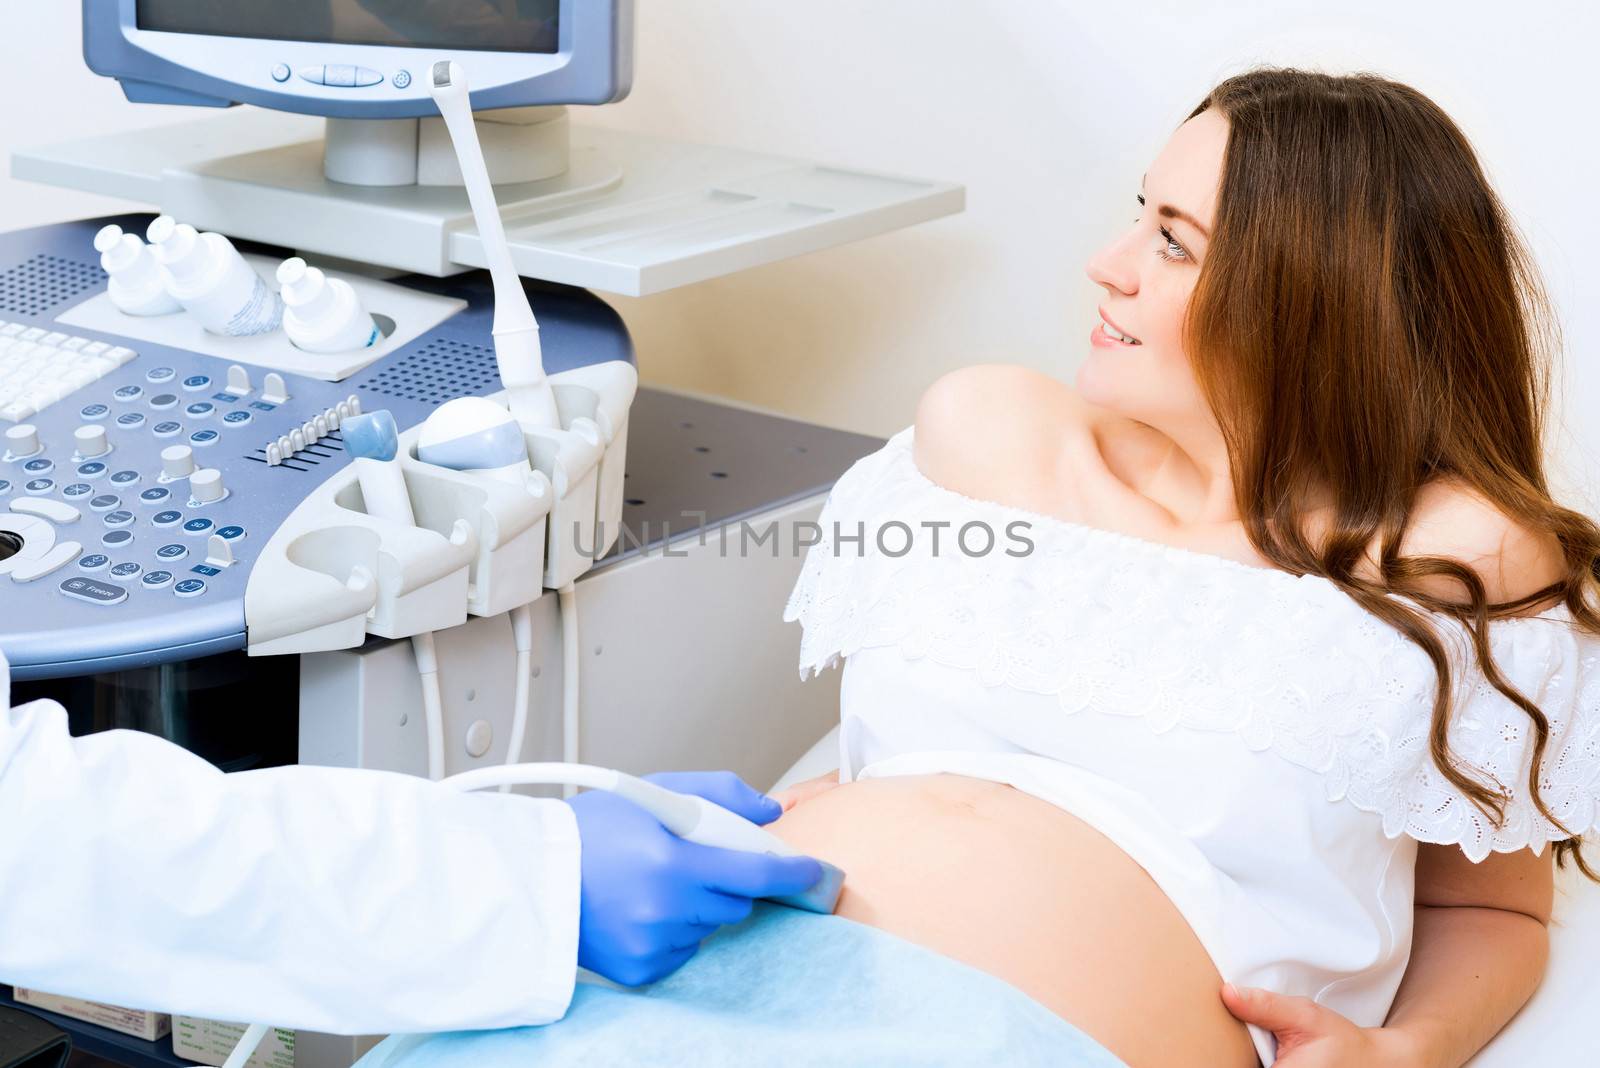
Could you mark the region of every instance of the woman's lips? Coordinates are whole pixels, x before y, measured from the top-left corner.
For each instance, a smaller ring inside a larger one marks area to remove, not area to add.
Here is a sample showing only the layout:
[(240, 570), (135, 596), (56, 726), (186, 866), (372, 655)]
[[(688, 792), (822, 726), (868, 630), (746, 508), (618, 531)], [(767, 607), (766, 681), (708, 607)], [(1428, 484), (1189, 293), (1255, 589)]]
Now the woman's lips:
[(1107, 347), (1128, 348), (1137, 347), (1131, 342), (1121, 341), (1105, 332), (1104, 323), (1097, 323), (1090, 333), (1090, 342), (1092, 346)]

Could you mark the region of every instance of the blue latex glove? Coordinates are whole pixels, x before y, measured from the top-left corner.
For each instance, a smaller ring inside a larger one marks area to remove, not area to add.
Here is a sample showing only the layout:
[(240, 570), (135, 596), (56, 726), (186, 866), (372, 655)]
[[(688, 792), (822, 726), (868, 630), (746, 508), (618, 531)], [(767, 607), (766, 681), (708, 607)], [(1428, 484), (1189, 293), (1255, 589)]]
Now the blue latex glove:
[[(752, 912), (754, 898), (798, 893), (811, 887), (823, 876), (820, 864), (810, 857), (781, 857), (706, 846), (679, 838), (641, 807), (606, 791), (590, 790), (567, 800), (576, 814), (581, 843), (581, 900), (578, 964), (624, 986), (639, 986), (667, 976), (693, 956), (702, 940), (724, 924), (741, 922)], [(759, 824), (767, 824), (781, 815), (781, 805), (728, 772), (658, 773), (644, 778), (666, 788), (703, 797)]]

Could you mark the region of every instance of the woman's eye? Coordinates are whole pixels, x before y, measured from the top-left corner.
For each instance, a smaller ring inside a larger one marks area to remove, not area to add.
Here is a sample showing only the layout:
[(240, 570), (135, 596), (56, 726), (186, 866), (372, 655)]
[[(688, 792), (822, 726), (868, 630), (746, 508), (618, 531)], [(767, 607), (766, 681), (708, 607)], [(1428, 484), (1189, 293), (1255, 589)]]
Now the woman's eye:
[(1161, 259), (1169, 261), (1188, 259), (1188, 255), (1185, 249), (1175, 241), (1170, 231), (1166, 227), (1161, 227), (1157, 229), (1167, 245), (1164, 249), (1158, 249), (1157, 254)]

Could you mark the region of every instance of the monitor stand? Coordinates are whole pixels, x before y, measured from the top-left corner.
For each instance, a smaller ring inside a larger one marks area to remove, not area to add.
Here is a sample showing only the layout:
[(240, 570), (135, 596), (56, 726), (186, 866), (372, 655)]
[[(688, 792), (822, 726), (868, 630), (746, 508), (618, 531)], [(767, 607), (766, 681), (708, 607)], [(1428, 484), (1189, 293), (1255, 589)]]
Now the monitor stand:
[[(462, 186), (462, 180), (448, 132), (441, 117), (378, 120), (329, 118), (325, 120), (323, 171), (329, 181), (365, 187), (422, 186)], [(492, 183), (498, 184), (536, 182), (566, 174), (569, 167), (571, 135), (565, 106), (535, 106), (475, 112), (475, 123)]]

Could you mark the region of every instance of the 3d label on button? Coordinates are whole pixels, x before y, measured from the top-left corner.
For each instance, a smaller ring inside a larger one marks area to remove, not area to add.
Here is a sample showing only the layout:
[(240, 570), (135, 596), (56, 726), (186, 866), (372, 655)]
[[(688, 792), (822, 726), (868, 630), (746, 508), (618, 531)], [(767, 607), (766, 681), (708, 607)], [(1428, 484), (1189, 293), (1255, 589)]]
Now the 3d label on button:
[(209, 531), (213, 525), (213, 521), (207, 518), (194, 518), (183, 524), (183, 528), (186, 533), (193, 534), (200, 534)]
[(127, 598), (127, 589), (110, 584), (101, 583), (85, 578), (75, 577), (64, 580), (59, 587), (60, 592), (70, 597), (96, 604), (109, 605), (119, 604)]

